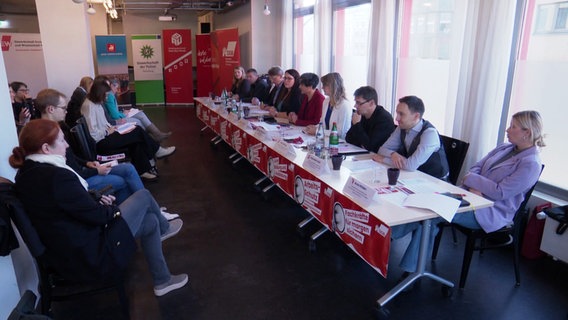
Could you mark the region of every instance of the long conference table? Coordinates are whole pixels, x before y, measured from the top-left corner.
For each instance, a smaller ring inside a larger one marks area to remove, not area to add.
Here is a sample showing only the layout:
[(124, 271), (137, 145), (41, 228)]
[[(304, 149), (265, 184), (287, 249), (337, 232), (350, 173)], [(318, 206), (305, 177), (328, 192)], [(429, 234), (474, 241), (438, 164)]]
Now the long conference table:
[[(388, 191), (390, 187), (386, 185), (386, 166), (373, 162), (373, 166), (366, 170), (358, 167), (359, 163), (369, 163), (369, 157), (361, 156), (347, 157), (339, 171), (326, 169), (304, 148), (297, 148), (284, 141), (282, 133), (253, 129), (258, 120), (247, 120), (227, 111), (223, 105), (209, 98), (195, 98), (197, 117), (240, 155), (245, 158), (285, 193), (292, 198), (324, 226), (332, 232), (382, 276), (387, 277), (391, 238), (391, 227), (403, 224), (420, 221), (423, 227), (417, 271), (411, 274), (380, 298), (377, 302), (380, 308), (419, 278), (428, 277), (441, 283), (448, 289), (454, 288), (453, 283), (425, 270), (429, 256), (428, 243), (432, 220), (440, 216), (429, 210), (401, 205)], [(420, 186), (426, 186), (437, 193), (448, 192), (462, 194), (471, 206), (457, 208), (457, 213), (494, 205), (491, 201), (421, 172), (401, 170), (399, 181), (418, 181)], [(369, 196), (369, 185), (373, 188), (373, 195)], [(288, 125), (285, 130), (291, 130)]]

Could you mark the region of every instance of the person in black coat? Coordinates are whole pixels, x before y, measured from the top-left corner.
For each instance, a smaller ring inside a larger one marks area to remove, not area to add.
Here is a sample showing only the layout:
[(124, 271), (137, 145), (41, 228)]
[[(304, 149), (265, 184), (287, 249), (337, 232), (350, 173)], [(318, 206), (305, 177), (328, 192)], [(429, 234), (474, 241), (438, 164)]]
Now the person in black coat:
[(75, 126), (77, 121), (81, 116), (81, 107), (86, 98), (87, 95), (90, 90), (93, 83), (93, 78), (87, 76), (82, 78), (81, 78), (79, 86), (75, 89), (67, 105), (67, 113), (65, 116), (65, 123), (71, 128)]
[(19, 169), (16, 178), (16, 191), (29, 217), (41, 240), (47, 249), (45, 258), (54, 269), (70, 280), (91, 281), (107, 278), (126, 268), (129, 259), (135, 251), (134, 237), (139, 238), (153, 278), (155, 295), (160, 296), (185, 285), (188, 280), (187, 274), (171, 275), (163, 255), (161, 241), (177, 233), (181, 227), (180, 219), (160, 225), (158, 218), (161, 209), (147, 190), (139, 190), (119, 206), (113, 205), (114, 196), (103, 196), (97, 201), (88, 193), (86, 181), (65, 164), (65, 151), (68, 146), (65, 141), (63, 133), (56, 122), (44, 119), (31, 120), (23, 129), (19, 137), (19, 146), (15, 147), (8, 161), (12, 167)]
[(346, 141), (352, 144), (366, 149), (372, 152), (377, 152), (380, 146), (384, 144), (395, 129), (394, 121), (392, 115), (381, 106), (377, 104), (378, 96), (376, 90), (369, 86), (359, 87), (354, 93), (354, 98), (356, 111), (352, 116), (352, 125), (346, 135)]
[(256, 105), (265, 100), (268, 93), (268, 88), (269, 88), (268, 84), (264, 79), (260, 78), (256, 69), (252, 68), (246, 71), (246, 76), (247, 80), (251, 83), (250, 90), (247, 95), (242, 97), (242, 101), (248, 103), (250, 102)]

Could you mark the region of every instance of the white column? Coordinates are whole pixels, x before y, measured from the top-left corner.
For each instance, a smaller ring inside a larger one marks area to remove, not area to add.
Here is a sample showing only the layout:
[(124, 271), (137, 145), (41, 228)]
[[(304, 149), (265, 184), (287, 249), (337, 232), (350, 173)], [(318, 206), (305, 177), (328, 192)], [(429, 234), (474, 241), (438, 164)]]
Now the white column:
[(36, 5), (45, 61), (48, 86), (58, 90), (69, 96), (78, 85), (80, 79), (84, 76), (94, 76), (94, 67), (88, 16), (86, 12), (86, 4), (77, 4), (69, 0), (36, 0)]

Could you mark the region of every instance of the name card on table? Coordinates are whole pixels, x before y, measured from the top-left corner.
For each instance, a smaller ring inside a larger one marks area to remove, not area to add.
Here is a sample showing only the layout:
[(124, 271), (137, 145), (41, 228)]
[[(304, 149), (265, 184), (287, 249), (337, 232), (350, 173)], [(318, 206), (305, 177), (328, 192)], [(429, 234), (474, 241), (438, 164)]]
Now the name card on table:
[(249, 120), (245, 119), (246, 118), (241, 118), (237, 123), (237, 125), (241, 127), (241, 128), (245, 128), (249, 126)]
[(330, 173), (330, 168), (329, 168), (327, 160), (310, 153), (306, 157), (303, 163), (303, 167), (310, 171), (314, 174), (316, 175)]
[(351, 196), (357, 201), (366, 205), (370, 204), (376, 192), (376, 190), (370, 186), (362, 182), (351, 176), (347, 181), (343, 189), (344, 193)]
[(228, 116), (228, 119), (233, 122), (237, 122), (238, 121), (238, 117), (237, 114), (231, 112)]
[(281, 154), (285, 155), (287, 158), (291, 158), (292, 159), (296, 157), (296, 153), (294, 147), (290, 144), (283, 140), (279, 140), (274, 146), (274, 149)]

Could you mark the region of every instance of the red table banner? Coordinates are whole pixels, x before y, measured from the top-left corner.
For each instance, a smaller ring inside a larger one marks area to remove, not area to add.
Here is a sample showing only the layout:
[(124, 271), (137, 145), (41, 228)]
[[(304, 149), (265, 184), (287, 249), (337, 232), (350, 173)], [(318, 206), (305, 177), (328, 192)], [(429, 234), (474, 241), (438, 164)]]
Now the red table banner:
[(330, 230), (332, 227), (332, 209), (335, 191), (310, 173), (301, 167), (297, 166), (295, 169), (294, 188), (294, 198), (300, 205), (314, 216), (318, 220)]
[(284, 157), (274, 150), (270, 149), (268, 152), (267, 170), (268, 174), (267, 174), (271, 181), (277, 185), (288, 195), (293, 198), (294, 196), (294, 173), (295, 165), (291, 161)]
[(233, 128), (231, 131), (231, 145), (237, 152), (243, 156), (247, 156), (248, 152), (248, 133), (247, 133), (239, 128), (237, 128), (233, 125), (232, 124)]
[(259, 140), (252, 135), (248, 135), (247, 158), (256, 168), (266, 175), (267, 173), (267, 147)]
[(164, 53), (163, 57), (164, 61), (164, 74), (166, 94), (166, 103), (175, 104), (184, 104), (193, 103), (193, 82), (192, 59), (191, 34), (191, 30), (187, 29), (171, 29), (162, 31), (163, 47)]
[(213, 92), (212, 79), (211, 60), (211, 40), (209, 34), (205, 34), (201, 35), (196, 35), (196, 45), (197, 57), (196, 62), (197, 80), (197, 97), (204, 97), (209, 96), (209, 92)]
[(386, 277), (388, 266), (388, 261), (390, 249), (390, 240), (391, 230), (387, 225), (356, 204), (349, 198), (339, 193), (335, 193), (335, 202), (333, 205), (333, 226), (332, 230), (353, 250), (359, 254), (363, 259), (373, 267), (382, 275)]

